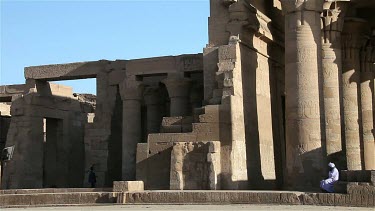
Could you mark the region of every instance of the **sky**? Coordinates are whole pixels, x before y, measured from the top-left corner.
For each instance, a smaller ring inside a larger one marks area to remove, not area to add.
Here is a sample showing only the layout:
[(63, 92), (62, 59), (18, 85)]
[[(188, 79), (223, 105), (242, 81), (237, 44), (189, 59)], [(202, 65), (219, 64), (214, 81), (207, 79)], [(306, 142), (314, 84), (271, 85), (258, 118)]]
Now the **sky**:
[[(21, 84), (25, 82), (24, 75), (24, 67), (51, 64), (58, 64), (85, 61), (129, 59), (196, 53), (201, 53), (208, 41), (208, 32), (209, 0), (132, 0), (112, 1), (78, 0), (74, 1), (52, 0), (48, 1), (18, 0), (0, 0), (0, 19), (1, 23), (0, 44), (0, 85), (15, 84)], [(73, 87), (75, 93), (96, 93), (95, 79), (65, 81), (59, 82)]]

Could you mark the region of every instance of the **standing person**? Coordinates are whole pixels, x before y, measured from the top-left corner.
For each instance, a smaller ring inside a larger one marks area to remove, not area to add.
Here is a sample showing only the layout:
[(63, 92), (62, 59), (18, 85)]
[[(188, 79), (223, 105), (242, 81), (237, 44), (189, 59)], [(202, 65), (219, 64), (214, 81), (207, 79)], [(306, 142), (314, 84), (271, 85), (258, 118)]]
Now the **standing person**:
[(337, 168), (336, 168), (334, 163), (329, 163), (328, 165), (330, 169), (328, 178), (324, 180), (321, 181), (320, 184), (321, 189), (325, 192), (332, 193), (334, 192), (334, 183), (339, 180), (339, 172)]
[(95, 188), (96, 184), (96, 175), (94, 171), (94, 166), (91, 166), (90, 169), (88, 178), (88, 182), (91, 184), (91, 188)]

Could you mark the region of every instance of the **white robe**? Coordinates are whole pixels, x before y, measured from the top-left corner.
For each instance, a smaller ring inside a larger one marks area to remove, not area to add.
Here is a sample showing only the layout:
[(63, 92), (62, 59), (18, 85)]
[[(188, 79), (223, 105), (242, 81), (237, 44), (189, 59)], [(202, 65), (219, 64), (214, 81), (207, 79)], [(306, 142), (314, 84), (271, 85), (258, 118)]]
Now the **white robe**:
[(333, 170), (329, 172), (329, 174), (328, 179), (322, 180), (320, 183), (320, 187), (328, 192), (333, 193), (334, 191), (334, 186), (333, 186), (335, 182), (339, 180), (339, 172), (337, 168), (334, 168)]

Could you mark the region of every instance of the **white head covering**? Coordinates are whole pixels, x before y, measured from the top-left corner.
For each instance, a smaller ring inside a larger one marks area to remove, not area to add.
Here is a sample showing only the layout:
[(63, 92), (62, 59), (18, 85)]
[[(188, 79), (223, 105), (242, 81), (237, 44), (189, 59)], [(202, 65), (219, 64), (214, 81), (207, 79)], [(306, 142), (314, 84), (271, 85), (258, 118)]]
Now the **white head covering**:
[(330, 162), (328, 165), (329, 167), (334, 168), (335, 168), (335, 164)]

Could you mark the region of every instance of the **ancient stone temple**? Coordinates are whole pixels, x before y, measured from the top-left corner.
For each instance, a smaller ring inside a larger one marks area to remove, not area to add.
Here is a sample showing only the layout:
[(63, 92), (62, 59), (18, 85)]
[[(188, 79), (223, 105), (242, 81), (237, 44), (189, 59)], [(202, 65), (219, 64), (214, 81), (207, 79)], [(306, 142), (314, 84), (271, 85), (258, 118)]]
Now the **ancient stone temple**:
[[(13, 147), (12, 157), (2, 162), (1, 185), (2, 189), (29, 188), (49, 188), (88, 187), (87, 173), (92, 165), (95, 169), (98, 187), (111, 187), (114, 181), (143, 181), (146, 190), (214, 190), (265, 189), (314, 190), (319, 189), (319, 181), (327, 176), (329, 162), (334, 162), (339, 169), (357, 172), (370, 172), (375, 170), (374, 113), (375, 94), (374, 90), (375, 62), (375, 0), (210, 0), (209, 41), (202, 53), (131, 60), (97, 61), (25, 67), (26, 84), (0, 86), (0, 148)], [(97, 85), (97, 95), (74, 94), (72, 88), (52, 83), (61, 80), (75, 80), (95, 77)]]

